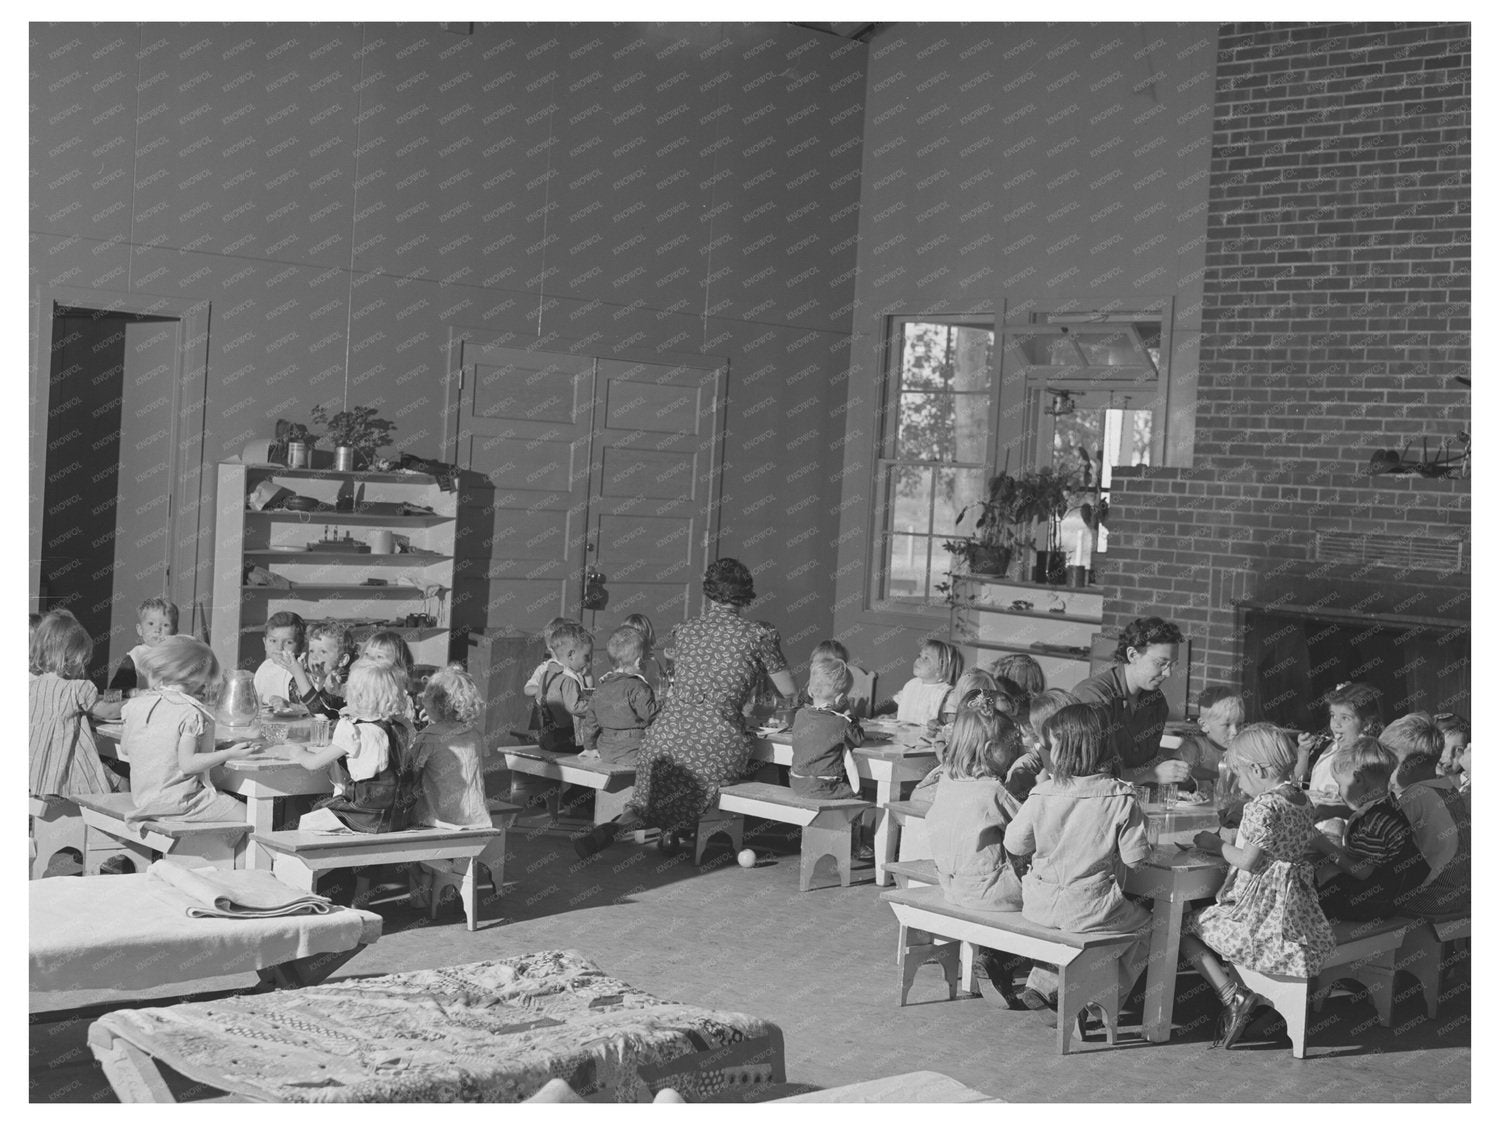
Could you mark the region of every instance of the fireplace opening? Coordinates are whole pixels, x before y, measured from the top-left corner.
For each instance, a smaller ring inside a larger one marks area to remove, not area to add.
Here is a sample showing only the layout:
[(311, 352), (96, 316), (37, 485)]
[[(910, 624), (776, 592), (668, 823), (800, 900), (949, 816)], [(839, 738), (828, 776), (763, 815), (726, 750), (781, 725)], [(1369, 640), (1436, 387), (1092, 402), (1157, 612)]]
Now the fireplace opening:
[(1240, 634), (1243, 639), (1242, 685), (1248, 717), (1302, 730), (1326, 730), (1328, 714), (1320, 699), (1339, 684), (1358, 681), (1380, 690), (1385, 723), (1412, 711), (1453, 712), (1470, 718), (1470, 630), (1467, 622), (1391, 615), (1373, 616), (1307, 607), (1239, 603)]

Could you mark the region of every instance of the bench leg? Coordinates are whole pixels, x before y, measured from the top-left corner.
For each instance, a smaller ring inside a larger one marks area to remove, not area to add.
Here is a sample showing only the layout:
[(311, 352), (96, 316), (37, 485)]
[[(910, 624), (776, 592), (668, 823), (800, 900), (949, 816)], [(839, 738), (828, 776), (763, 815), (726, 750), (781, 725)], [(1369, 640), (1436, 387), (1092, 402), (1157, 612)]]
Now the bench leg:
[(626, 806), (633, 795), (633, 786), (615, 792), (595, 791), (593, 822), (597, 825), (607, 823), (615, 819), (624, 813)]
[(181, 840), (170, 852), (164, 854), (162, 858), (168, 862), (195, 867), (205, 864), (222, 869), (233, 869), (236, 864), (236, 844), (221, 838), (208, 837), (192, 841)]
[(708, 843), (713, 836), (722, 833), (729, 836), (733, 851), (737, 853), (743, 847), (744, 817), (737, 814), (728, 814), (718, 810), (713, 810), (700, 819), (697, 826), (694, 860), (695, 864), (700, 864)]
[(482, 864), (490, 873), (494, 888), (494, 892), (497, 897), (502, 893), (506, 855), (506, 845), (504, 836), (485, 848), (478, 858), (478, 862)]
[(467, 929), (471, 932), (477, 930), (478, 912), (477, 883), (477, 858), (471, 858), (466, 861), (465, 871), (461, 887), (461, 895), (466, 918)]
[(296, 856), (284, 853), (275, 853), (272, 871), (274, 877), (295, 889), (307, 893), (314, 893), (318, 873)]
[(1396, 967), (1411, 973), (1420, 986), (1425, 1001), (1428, 1018), (1436, 1018), (1441, 988), (1441, 974), (1443, 946), (1432, 926), (1428, 924), (1414, 926), (1407, 931), (1397, 957)]
[(818, 819), (802, 829), (800, 850), (801, 856), (801, 870), (800, 889), (805, 892), (810, 888), (818, 861), (825, 856), (832, 856), (837, 866), (841, 887), (850, 886), (854, 822), (841, 817), (836, 820), (820, 815)]
[(1271, 977), (1235, 964), (1235, 969), (1244, 985), (1256, 993), (1269, 1004), (1282, 1016), (1292, 1043), (1293, 1058), (1304, 1059), (1308, 1006), (1313, 985), (1307, 978)]
[[(906, 1006), (909, 992), (919, 967), (929, 962), (936, 962), (941, 966), (949, 986), (949, 1000), (956, 999), (959, 986), (960, 968), (960, 943), (951, 941), (939, 941), (923, 931), (912, 930), (904, 924), (900, 924), (898, 936), (900, 951), (898, 966), (901, 976), (900, 1006)], [(915, 935), (927, 940), (913, 941)]]
[(1058, 978), (1057, 1028), (1059, 1053), (1065, 1055), (1071, 1052), (1079, 1012), (1091, 1005), (1099, 1007), (1103, 1013), (1107, 1037), (1110, 1043), (1114, 1042), (1114, 1029), (1118, 1024), (1119, 998), (1119, 972), (1117, 965), (1121, 949), (1115, 948), (1084, 950), (1070, 963), (1059, 965)]
[(966, 941), (960, 943), (960, 988), (973, 996), (977, 997), (982, 995), (976, 976), (976, 948), (973, 943)]
[(59, 798), (48, 798), (45, 815), (31, 817), (30, 822), (36, 853), (31, 862), (30, 879), (37, 879), (43, 876), (52, 857), (67, 847), (78, 851), (81, 869), (86, 855), (85, 825), (77, 805)]

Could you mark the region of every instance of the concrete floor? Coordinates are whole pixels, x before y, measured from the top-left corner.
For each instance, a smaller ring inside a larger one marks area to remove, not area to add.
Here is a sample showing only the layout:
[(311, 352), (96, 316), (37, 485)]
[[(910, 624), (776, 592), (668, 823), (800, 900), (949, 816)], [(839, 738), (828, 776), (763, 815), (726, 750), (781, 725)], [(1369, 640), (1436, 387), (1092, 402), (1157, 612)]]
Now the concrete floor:
[[(1233, 1051), (1207, 1050), (1218, 1006), (1190, 973), (1180, 977), (1174, 1037), (1167, 1044), (1090, 1045), (1083, 1054), (1058, 1057), (1047, 1013), (1012, 1013), (979, 998), (949, 1001), (939, 968), (924, 966), (905, 1009), (898, 1006), (894, 918), (870, 883), (798, 893), (796, 841), (788, 829), (771, 824), (752, 842), (775, 856), (756, 869), (740, 869), (723, 846), (712, 849), (703, 868), (649, 846), (622, 844), (585, 863), (577, 862), (564, 832), (533, 822), (511, 833), (505, 894), (482, 904), (480, 930), (467, 932), (457, 903), (447, 905), (433, 924), (401, 900), (381, 905), (386, 934), (338, 975), (396, 972), (503, 957), (544, 948), (579, 949), (608, 972), (659, 996), (768, 1018), (784, 1029), (789, 1081), (827, 1088), (911, 1070), (935, 1070), (1009, 1101), (1465, 1102), (1471, 1099), (1470, 1007), (1467, 974), (1443, 996), (1437, 1020), (1428, 1020), (1414, 988), (1398, 1002), (1392, 1028), (1381, 1028), (1364, 997), (1333, 998), (1310, 1023), (1309, 1058), (1294, 1061), (1273, 1013), (1263, 1016)], [(32, 1023), (30, 1069), (32, 1102), (113, 1102), (113, 1094), (84, 1045), (86, 1020)], [(33, 993), (32, 1013), (141, 995)], [(203, 982), (204, 989), (254, 982), (247, 977)], [(203, 1096), (183, 1085), (179, 1097)]]

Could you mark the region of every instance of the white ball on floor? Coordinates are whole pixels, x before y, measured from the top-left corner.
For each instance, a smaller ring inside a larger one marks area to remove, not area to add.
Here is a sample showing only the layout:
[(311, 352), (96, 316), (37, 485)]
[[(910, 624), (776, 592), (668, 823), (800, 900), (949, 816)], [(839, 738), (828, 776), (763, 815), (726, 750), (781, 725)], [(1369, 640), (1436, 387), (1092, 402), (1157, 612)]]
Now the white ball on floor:
[(739, 865), (744, 868), (751, 868), (755, 866), (758, 858), (756, 852), (752, 849), (747, 848), (740, 851), (737, 857)]

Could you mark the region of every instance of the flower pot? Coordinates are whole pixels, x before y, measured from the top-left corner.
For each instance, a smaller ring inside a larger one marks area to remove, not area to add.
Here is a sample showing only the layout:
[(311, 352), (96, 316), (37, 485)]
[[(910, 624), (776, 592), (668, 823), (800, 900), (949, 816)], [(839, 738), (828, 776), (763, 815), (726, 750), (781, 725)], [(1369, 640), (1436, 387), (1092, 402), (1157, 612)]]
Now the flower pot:
[(1010, 547), (979, 545), (974, 547), (971, 559), (971, 573), (994, 576), (1004, 576), (1008, 569), (1011, 561), (1012, 551)]
[(338, 445), (335, 451), (335, 471), (352, 471), (354, 467), (354, 450), (352, 446), (344, 445)]

